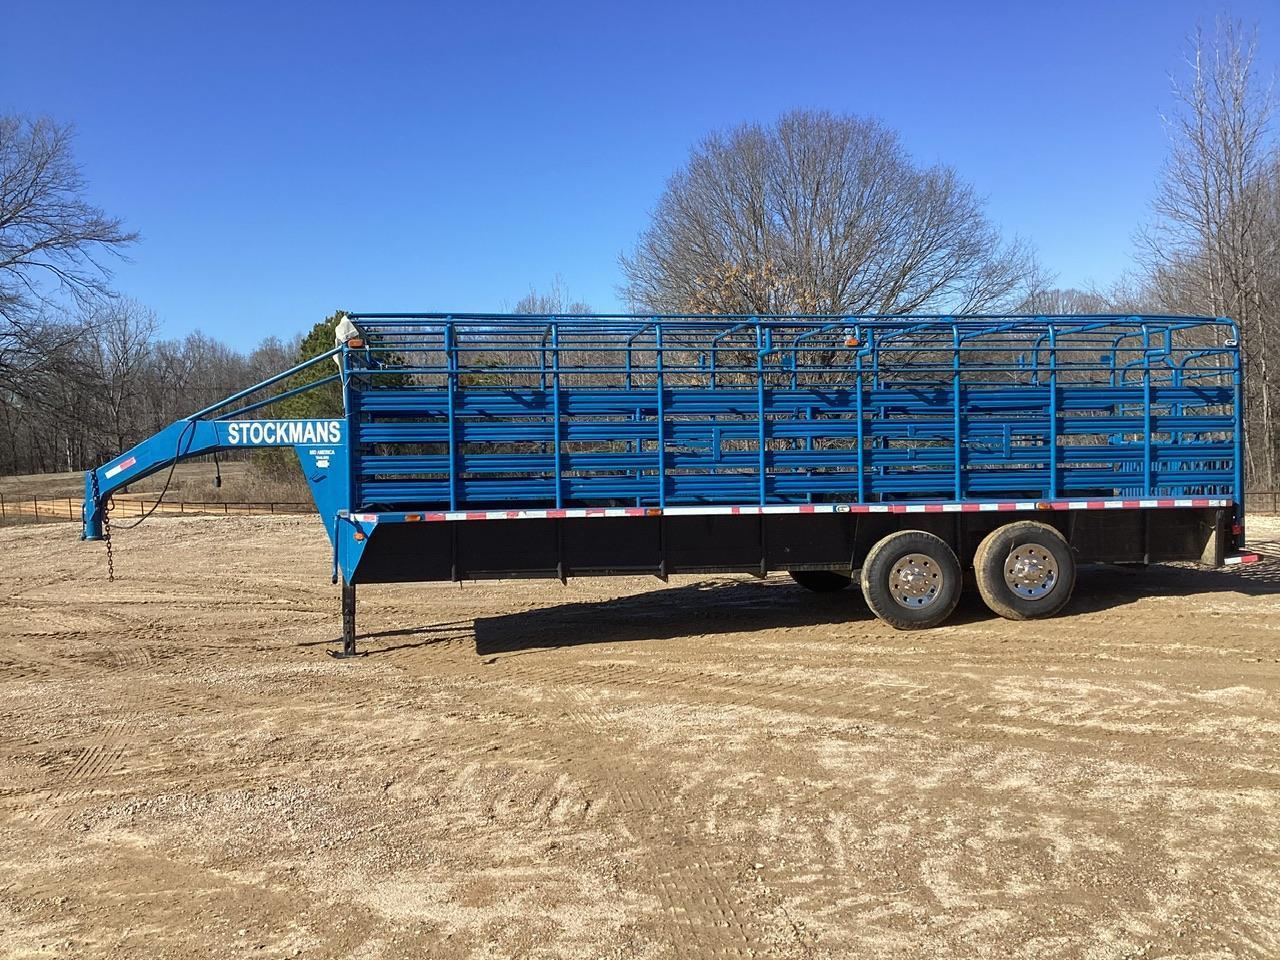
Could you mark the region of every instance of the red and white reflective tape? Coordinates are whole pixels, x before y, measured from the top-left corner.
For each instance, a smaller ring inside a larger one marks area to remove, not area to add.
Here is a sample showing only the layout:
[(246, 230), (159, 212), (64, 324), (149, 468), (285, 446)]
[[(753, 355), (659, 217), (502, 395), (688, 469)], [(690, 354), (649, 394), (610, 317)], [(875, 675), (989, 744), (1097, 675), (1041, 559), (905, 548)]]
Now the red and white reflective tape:
[(130, 457), (111, 467), (104, 471), (104, 477), (108, 479), (112, 478), (119, 474), (123, 471), (136, 464), (136, 457)]
[(1260, 556), (1256, 554), (1239, 554), (1231, 556), (1224, 557), (1223, 563), (1227, 565), (1232, 565), (1249, 564), (1259, 562)]
[(695, 505), (660, 508), (654, 507), (563, 508), (473, 511), (436, 511), (350, 514), (352, 520), (365, 523), (412, 521), (430, 522), (476, 520), (560, 519), (633, 517), (816, 514), (846, 513), (855, 514), (896, 514), (1016, 511), (1192, 508), (1230, 507), (1234, 501), (1230, 498), (1160, 498), (1156, 499), (1121, 499), (928, 503), (911, 504), (897, 503), (850, 504), (844, 503), (760, 505)]

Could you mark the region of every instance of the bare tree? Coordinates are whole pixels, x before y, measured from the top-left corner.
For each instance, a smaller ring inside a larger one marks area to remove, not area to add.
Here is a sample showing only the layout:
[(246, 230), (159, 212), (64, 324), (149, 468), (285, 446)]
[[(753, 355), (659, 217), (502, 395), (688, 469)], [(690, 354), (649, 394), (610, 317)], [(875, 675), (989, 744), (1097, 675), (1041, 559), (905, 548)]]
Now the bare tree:
[(93, 336), (86, 349), (93, 378), (92, 399), (102, 406), (102, 426), (113, 439), (115, 450), (124, 450), (141, 438), (145, 423), (141, 415), (142, 402), (146, 394), (146, 374), (154, 363), (151, 351), (159, 325), (152, 311), (131, 299), (116, 299), (100, 305), (90, 317), (89, 329)]
[(898, 313), (935, 310), (974, 312), (1018, 302), (1039, 280), (1034, 260), (1024, 246), (1004, 244), (983, 212), (982, 200), (948, 166), (917, 166), (894, 132), (876, 120), (796, 110), (769, 127), (751, 124), (708, 136), (694, 150), (686, 166), (670, 179), (633, 253), (620, 259), (627, 281), (623, 292), (636, 308), (664, 312), (758, 313)]
[(1083, 290), (1076, 288), (1049, 288), (1034, 291), (1018, 305), (1017, 312), (1045, 315), (1070, 314), (1098, 314), (1111, 312), (1114, 308), (1112, 298), (1106, 294), (1093, 290)]
[(1247, 464), (1255, 481), (1272, 488), (1280, 481), (1280, 336), (1275, 289), (1280, 280), (1276, 204), (1280, 194), (1280, 160), (1268, 136), (1276, 103), (1271, 88), (1260, 82), (1255, 65), (1257, 34), (1246, 34), (1237, 23), (1223, 21), (1210, 41), (1199, 30), (1190, 41), (1184, 76), (1172, 78), (1175, 110), (1164, 118), (1170, 139), (1170, 150), (1154, 204), (1156, 223), (1143, 234), (1143, 261), (1149, 273), (1151, 288), (1166, 309), (1229, 316), (1239, 323), (1246, 362)]
[(515, 305), (512, 313), (531, 315), (551, 315), (555, 316), (581, 314), (590, 314), (592, 310), (591, 306), (581, 301), (571, 300), (562, 276), (556, 275), (549, 290), (542, 292), (531, 286), (528, 292)]
[(0, 115), (0, 318), (10, 329), (30, 320), (39, 305), (47, 302), (49, 291), (59, 289), (77, 299), (91, 300), (106, 293), (105, 284), (111, 275), (104, 257), (118, 253), (137, 236), (84, 199), (85, 181), (71, 151), (71, 128), (43, 117), (35, 120)]

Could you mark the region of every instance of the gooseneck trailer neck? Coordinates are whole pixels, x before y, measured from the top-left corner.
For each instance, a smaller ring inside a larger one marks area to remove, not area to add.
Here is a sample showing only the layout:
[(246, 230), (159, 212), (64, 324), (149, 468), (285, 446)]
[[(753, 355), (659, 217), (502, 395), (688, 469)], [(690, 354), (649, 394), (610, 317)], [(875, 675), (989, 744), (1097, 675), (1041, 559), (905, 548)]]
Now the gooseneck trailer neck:
[[(984, 595), (997, 613), (1031, 616), (1058, 609), (1069, 594), (1075, 559), (1134, 562), (1187, 558), (1213, 564), (1251, 559), (1243, 553), (1241, 362), (1236, 326), (1222, 318), (1151, 316), (532, 316), (438, 314), (349, 314), (355, 335), (334, 349), (175, 423), (86, 476), (84, 537), (100, 539), (112, 491), (189, 457), (244, 447), (294, 447), (333, 548), (333, 578), (343, 584), (344, 639), (354, 651), (354, 588), (357, 583), (523, 576), (785, 570), (814, 590), (844, 586), (858, 569), (873, 609), (895, 626), (927, 626), (947, 615), (962, 567), (973, 563)], [(342, 409), (323, 419), (251, 418), (278, 401), (331, 384), (341, 385)]]

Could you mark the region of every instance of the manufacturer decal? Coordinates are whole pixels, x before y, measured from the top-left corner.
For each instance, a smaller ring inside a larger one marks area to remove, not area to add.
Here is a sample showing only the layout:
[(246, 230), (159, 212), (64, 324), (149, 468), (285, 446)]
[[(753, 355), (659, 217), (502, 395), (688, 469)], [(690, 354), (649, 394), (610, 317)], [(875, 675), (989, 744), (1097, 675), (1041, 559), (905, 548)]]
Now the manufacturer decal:
[(227, 445), (251, 445), (255, 446), (319, 444), (342, 443), (342, 420), (280, 420), (276, 421), (262, 421), (228, 422), (227, 427)]

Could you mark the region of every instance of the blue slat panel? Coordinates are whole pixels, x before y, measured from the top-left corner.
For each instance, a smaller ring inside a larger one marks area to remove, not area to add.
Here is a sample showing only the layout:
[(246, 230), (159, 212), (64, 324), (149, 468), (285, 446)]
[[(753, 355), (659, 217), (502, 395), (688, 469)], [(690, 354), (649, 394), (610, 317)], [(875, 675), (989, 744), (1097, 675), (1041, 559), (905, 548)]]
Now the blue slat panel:
[(357, 395), (353, 466), (362, 504), (410, 508), (581, 505), (788, 502), (842, 499), (954, 499), (957, 490), (981, 500), (1062, 495), (1233, 493), (1239, 486), (1238, 350), (1204, 345), (1229, 341), (1230, 325), (1206, 318), (629, 318), (533, 318), (421, 316), (362, 319), (373, 368), (350, 379), (348, 389)]

